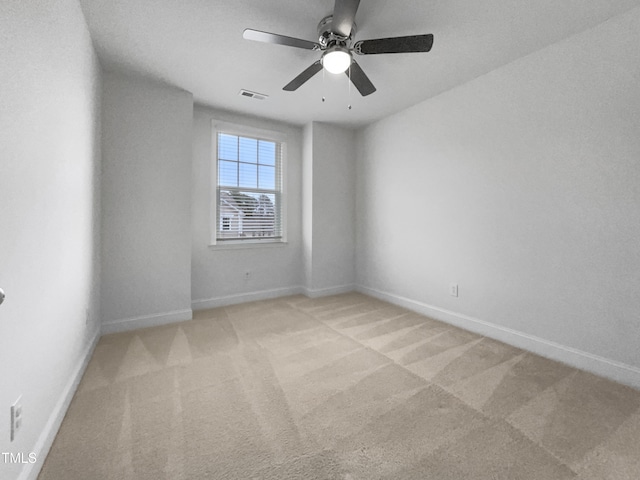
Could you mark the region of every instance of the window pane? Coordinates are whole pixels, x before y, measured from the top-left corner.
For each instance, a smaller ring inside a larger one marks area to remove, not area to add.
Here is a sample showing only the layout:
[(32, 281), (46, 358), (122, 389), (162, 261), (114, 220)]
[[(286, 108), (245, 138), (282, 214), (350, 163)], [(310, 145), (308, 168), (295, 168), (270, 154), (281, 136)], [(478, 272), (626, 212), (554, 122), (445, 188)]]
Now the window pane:
[(239, 147), (240, 161), (244, 162), (257, 163), (257, 145), (258, 141), (255, 139), (240, 137), (239, 142)]
[(259, 163), (265, 165), (270, 165), (275, 166), (276, 156), (276, 143), (268, 141), (260, 140), (258, 143), (258, 153)]
[(277, 219), (275, 207), (275, 194), (269, 194), (247, 193), (240, 192), (236, 196), (245, 198), (244, 207), (243, 206), (244, 213), (241, 236), (249, 238), (272, 237), (279, 235), (279, 220)]
[(238, 186), (238, 177), (237, 162), (222, 161), (222, 159), (219, 163), (218, 181), (218, 185), (231, 186)]
[(264, 189), (268, 189), (275, 190), (275, 167), (259, 165), (259, 180), (258, 184), (259, 188)]
[(218, 158), (228, 160), (238, 160), (238, 137), (234, 135), (222, 134), (218, 134)]
[(217, 159), (218, 181), (216, 209), (216, 239), (223, 241), (282, 239), (282, 229), (281, 194), (280, 163), (281, 147), (278, 142), (218, 132), (217, 141)]
[(239, 166), (239, 186), (242, 187), (253, 188), (257, 188), (257, 165), (253, 164), (244, 164), (240, 163)]

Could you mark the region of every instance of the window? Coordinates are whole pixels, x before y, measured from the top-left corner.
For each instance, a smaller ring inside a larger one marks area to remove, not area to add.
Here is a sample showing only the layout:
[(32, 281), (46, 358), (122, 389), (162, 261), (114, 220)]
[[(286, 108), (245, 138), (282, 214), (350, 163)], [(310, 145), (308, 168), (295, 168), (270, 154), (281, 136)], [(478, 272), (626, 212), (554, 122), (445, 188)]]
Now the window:
[(217, 144), (216, 167), (216, 226), (215, 242), (220, 244), (226, 242), (237, 243), (242, 242), (283, 241), (282, 186), (282, 170), (283, 144), (276, 140), (236, 134), (223, 131), (216, 131)]

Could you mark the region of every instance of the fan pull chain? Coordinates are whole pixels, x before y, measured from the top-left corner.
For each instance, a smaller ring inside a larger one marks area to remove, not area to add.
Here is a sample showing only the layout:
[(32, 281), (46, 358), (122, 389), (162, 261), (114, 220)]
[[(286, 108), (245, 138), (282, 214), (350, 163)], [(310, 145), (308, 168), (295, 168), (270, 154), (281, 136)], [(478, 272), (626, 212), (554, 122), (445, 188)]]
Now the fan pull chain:
[[(323, 91), (322, 99), (323, 104), (325, 101), (325, 78), (325, 71), (324, 66), (323, 64), (322, 73), (322, 93)], [(321, 60), (321, 64), (323, 61), (324, 60)]]
[(348, 105), (348, 109), (351, 110), (352, 109), (351, 102), (351, 67), (352, 61), (349, 65), (348, 70), (348, 101), (349, 101)]

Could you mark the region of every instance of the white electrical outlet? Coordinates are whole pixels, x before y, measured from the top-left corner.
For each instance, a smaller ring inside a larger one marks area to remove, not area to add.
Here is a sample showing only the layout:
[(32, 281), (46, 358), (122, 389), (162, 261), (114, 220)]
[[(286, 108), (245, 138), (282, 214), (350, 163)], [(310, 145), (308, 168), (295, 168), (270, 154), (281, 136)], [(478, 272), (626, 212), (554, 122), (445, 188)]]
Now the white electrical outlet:
[(456, 284), (452, 283), (451, 285), (450, 283), (449, 291), (450, 295), (454, 297), (458, 297), (458, 284)]
[(23, 412), (22, 410), (21, 395), (14, 403), (11, 407), (11, 425), (10, 440), (14, 441), (18, 431), (21, 429), (23, 420)]

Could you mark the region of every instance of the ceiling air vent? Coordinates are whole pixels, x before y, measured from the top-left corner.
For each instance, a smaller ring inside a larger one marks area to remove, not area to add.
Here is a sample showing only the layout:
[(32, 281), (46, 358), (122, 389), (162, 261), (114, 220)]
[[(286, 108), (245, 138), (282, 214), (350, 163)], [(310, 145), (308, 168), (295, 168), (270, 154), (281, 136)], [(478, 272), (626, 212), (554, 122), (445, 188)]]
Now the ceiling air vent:
[(243, 89), (241, 89), (239, 93), (240, 96), (251, 98), (259, 100), (263, 100), (269, 97), (268, 96), (268, 95), (250, 91)]

